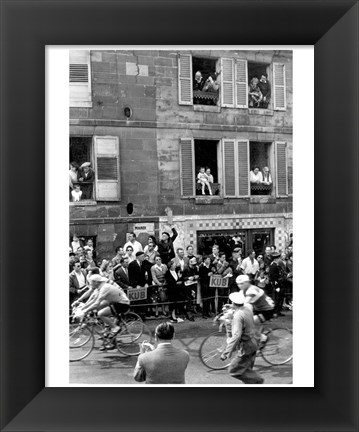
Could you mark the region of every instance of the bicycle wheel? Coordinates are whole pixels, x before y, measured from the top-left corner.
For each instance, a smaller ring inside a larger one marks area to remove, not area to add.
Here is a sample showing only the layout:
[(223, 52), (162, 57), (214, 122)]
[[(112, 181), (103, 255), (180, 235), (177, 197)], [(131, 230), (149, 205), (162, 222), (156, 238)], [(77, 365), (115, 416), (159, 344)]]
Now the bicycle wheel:
[(264, 360), (268, 363), (272, 365), (282, 365), (292, 360), (292, 333), (289, 329), (285, 328), (275, 328), (268, 332), (267, 335), (268, 339), (264, 346), (261, 350), (261, 354)]
[(217, 331), (207, 336), (202, 342), (200, 346), (199, 352), (199, 356), (202, 363), (209, 368), (215, 370), (219, 370), (227, 368), (230, 364), (230, 360), (228, 359), (224, 361), (220, 358), (222, 354), (226, 347), (226, 339), (227, 337), (226, 332)]
[(142, 322), (141, 323), (142, 325), (141, 334), (138, 334), (138, 326), (139, 324), (137, 320), (127, 323), (127, 327), (122, 330), (116, 337), (116, 343), (118, 351), (127, 356), (135, 356), (140, 354), (140, 347), (143, 341), (153, 343), (153, 338), (151, 330)]
[(88, 356), (91, 352), (94, 346), (94, 337), (92, 331), (86, 326), (79, 325), (70, 331), (69, 341), (70, 355), (70, 362), (78, 361), (83, 359)]
[(144, 328), (144, 324), (140, 316), (133, 312), (129, 312), (123, 316), (123, 320), (124, 320), (127, 326), (131, 325), (130, 330), (132, 337), (133, 335), (133, 340), (131, 341), (134, 341), (140, 338), (143, 332)]

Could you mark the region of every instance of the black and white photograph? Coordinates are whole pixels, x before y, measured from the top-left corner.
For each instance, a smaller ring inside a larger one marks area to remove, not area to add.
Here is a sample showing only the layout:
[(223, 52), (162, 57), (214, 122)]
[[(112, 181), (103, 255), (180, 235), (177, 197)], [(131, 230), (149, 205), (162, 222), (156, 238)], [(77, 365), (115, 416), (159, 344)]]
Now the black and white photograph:
[(245, 50), (217, 49), (114, 49), (69, 49), (69, 58), (69, 369), (69, 384), (274, 384), (292, 384), (295, 293), (293, 229), (293, 50)]

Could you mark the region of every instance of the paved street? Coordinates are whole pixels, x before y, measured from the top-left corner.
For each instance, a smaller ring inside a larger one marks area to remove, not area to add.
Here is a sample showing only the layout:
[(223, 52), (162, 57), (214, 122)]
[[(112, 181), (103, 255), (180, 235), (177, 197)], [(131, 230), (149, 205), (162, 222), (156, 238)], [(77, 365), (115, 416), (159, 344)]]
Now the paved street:
[[(116, 350), (104, 353), (95, 348), (89, 357), (79, 362), (70, 363), (70, 384), (130, 384), (137, 385), (132, 376), (137, 357), (125, 357)], [(242, 384), (242, 382), (230, 377), (227, 370), (213, 371), (205, 367), (201, 362), (198, 355), (201, 342), (208, 334), (217, 329), (213, 325), (211, 320), (205, 320), (198, 317), (195, 322), (187, 322), (175, 324), (176, 334), (175, 346), (186, 349), (189, 353), (191, 358), (186, 374), (186, 384)], [(258, 356), (255, 368), (265, 378), (265, 384), (292, 384), (292, 362), (282, 366), (269, 366), (262, 358)], [(282, 326), (292, 328), (292, 316), (291, 312), (286, 312), (286, 316), (272, 320), (271, 327)], [(160, 321), (160, 320), (147, 320), (146, 323), (152, 331)], [(96, 348), (100, 347), (100, 341), (96, 342)]]

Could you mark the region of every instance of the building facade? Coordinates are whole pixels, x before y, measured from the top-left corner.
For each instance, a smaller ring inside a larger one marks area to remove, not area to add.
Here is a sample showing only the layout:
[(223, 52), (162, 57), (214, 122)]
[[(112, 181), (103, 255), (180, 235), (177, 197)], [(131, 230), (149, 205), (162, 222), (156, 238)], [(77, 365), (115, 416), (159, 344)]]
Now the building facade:
[[(125, 244), (127, 232), (135, 231), (143, 243), (149, 234), (159, 235), (173, 221), (179, 232), (175, 245), (185, 247), (191, 244), (198, 253), (208, 252), (215, 241), (224, 249), (235, 243), (240, 244), (245, 252), (253, 248), (259, 253), (266, 245), (273, 244), (283, 250), (292, 228), (292, 118), (293, 108), (292, 51), (199, 51), (119, 50), (109, 51), (70, 51), (70, 159), (78, 163), (91, 162), (95, 173), (91, 198), (70, 204), (70, 233), (93, 238), (99, 255), (105, 258), (113, 255), (115, 247)], [(261, 77), (267, 82), (268, 98), (259, 102), (256, 94), (252, 97), (248, 85)], [(204, 195), (196, 177), (201, 167), (210, 169), (213, 179), (211, 196), (207, 187)], [(251, 182), (251, 173), (257, 166), (261, 172), (265, 166), (269, 168), (271, 182), (258, 184)], [(198, 90), (193, 84), (199, 70), (205, 82), (210, 75), (218, 86)]]

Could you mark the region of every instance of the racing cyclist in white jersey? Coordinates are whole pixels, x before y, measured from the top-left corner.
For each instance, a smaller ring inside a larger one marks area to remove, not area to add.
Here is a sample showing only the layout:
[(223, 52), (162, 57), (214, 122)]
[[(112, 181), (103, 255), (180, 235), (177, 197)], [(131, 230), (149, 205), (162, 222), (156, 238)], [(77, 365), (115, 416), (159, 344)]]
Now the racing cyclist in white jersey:
[[(250, 305), (252, 308), (254, 317), (254, 321), (257, 328), (257, 332), (259, 333), (259, 328), (260, 324), (272, 318), (273, 317), (274, 303), (272, 299), (265, 294), (264, 290), (256, 286), (252, 285), (248, 276), (246, 275), (241, 275), (236, 278), (236, 283), (238, 287), (243, 293), (245, 297), (245, 304)], [(267, 336), (261, 333), (260, 337), (262, 344), (267, 340)]]

